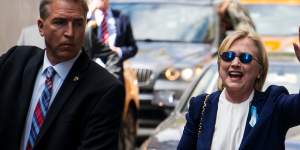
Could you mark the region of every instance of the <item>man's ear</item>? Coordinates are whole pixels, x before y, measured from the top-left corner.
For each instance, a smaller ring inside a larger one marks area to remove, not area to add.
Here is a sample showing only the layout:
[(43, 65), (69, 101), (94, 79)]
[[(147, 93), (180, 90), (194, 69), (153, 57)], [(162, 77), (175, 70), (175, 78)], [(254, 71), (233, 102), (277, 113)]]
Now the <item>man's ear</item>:
[(44, 36), (44, 20), (42, 19), (38, 19), (37, 23), (40, 35), (43, 36)]

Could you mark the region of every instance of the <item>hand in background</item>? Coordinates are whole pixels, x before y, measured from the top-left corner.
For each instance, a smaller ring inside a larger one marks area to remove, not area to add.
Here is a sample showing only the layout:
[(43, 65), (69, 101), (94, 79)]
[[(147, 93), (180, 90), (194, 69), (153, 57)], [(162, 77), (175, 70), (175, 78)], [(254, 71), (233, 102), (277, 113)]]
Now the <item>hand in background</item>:
[(95, 20), (92, 20), (88, 21), (88, 22), (86, 26), (90, 28), (96, 28), (97, 26), (97, 22)]
[[(300, 49), (299, 44), (293, 43), (294, 51), (295, 51), (295, 55), (296, 55), (299, 62), (300, 62)], [(300, 28), (299, 26), (298, 33), (298, 38), (300, 44)]]
[(110, 49), (118, 54), (119, 58), (121, 55), (122, 51), (120, 47), (110, 46)]

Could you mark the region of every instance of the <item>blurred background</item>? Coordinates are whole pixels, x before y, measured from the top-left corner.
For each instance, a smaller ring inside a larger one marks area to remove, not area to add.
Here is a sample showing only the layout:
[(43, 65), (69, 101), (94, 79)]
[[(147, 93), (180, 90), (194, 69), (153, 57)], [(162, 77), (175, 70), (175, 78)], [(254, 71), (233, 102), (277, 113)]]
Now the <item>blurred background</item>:
[(1, 0), (0, 3), (0, 17), (1, 21), (0, 30), (0, 54), (4, 52), (9, 48), (15, 45), (16, 45), (17, 41), (22, 29), (26, 26), (30, 25), (35, 24), (39, 16), (38, 10), (39, 2), (41, 0)]
[[(125, 81), (128, 105), (126, 109), (124, 120), (126, 124), (124, 128), (125, 150), (137, 149), (162, 150), (176, 149), (185, 121), (184, 116), (188, 108), (188, 103), (191, 97), (205, 92), (209, 93), (216, 90), (217, 72), (215, 53), (220, 43), (227, 34), (239, 28), (247, 28), (257, 31), (261, 36), (265, 46), (269, 53), (271, 65), (269, 75), (265, 87), (274, 84), (286, 86), (291, 93), (298, 93), (300, 85), (300, 67), (293, 53), (292, 43), (297, 42), (298, 28), (300, 24), (300, 0), (183, 0), (110, 0), (111, 8), (120, 10), (130, 17), (133, 31), (139, 50), (138, 54), (126, 63), (124, 75), (129, 78)], [(40, 0), (0, 0), (0, 54), (4, 53), (11, 47), (16, 45), (23, 28), (34, 25), (39, 17), (38, 8)], [(296, 127), (287, 134), (287, 150), (300, 149), (300, 131)]]

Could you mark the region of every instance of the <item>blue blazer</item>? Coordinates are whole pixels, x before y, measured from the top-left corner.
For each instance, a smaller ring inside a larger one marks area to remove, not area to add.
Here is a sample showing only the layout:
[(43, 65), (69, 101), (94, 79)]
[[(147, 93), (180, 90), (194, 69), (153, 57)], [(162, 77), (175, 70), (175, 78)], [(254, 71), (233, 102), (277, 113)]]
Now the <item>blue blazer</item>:
[[(285, 87), (279, 86), (271, 86), (264, 92), (255, 91), (254, 97), (250, 107), (255, 106), (257, 110), (258, 118), (256, 124), (252, 127), (249, 123), (251, 116), (251, 111), (249, 113), (242, 141), (239, 150), (245, 150), (251, 149), (260, 150), (264, 150), (268, 149), (273, 150), (281, 150), (285, 149), (284, 146), (285, 137), (288, 129), (300, 124), (300, 99), (299, 94), (289, 94)], [(221, 92), (218, 91), (211, 94), (208, 100), (206, 109), (203, 116), (202, 129), (200, 134), (198, 134), (198, 129), (202, 106), (206, 95), (206, 93), (191, 99), (188, 113), (186, 115), (187, 122), (177, 149), (180, 150), (207, 150), (211, 147), (215, 124), (218, 106), (219, 97)]]

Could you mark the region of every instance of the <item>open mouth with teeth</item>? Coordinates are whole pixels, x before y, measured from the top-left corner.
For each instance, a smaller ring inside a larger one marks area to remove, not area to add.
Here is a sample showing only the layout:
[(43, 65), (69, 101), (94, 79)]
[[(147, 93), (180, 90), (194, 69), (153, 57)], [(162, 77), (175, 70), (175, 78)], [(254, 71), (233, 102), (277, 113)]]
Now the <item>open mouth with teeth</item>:
[(243, 73), (239, 71), (229, 71), (229, 73), (228, 73), (230, 78), (237, 79), (241, 79), (243, 77)]

